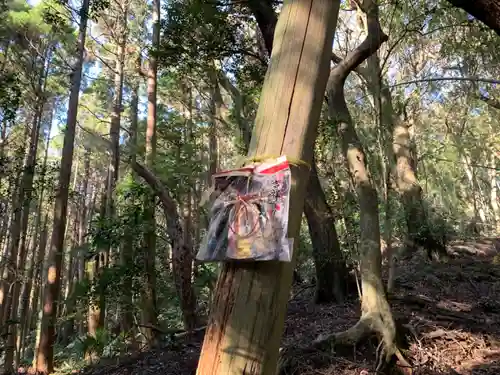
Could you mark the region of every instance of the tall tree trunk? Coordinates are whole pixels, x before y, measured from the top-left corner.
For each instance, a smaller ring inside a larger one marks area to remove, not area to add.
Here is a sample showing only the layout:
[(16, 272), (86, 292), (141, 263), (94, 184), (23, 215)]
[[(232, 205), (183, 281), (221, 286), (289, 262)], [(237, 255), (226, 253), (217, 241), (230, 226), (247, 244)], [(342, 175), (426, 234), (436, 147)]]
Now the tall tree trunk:
[[(29, 323), (29, 329), (31, 330), (36, 329), (36, 333), (35, 350), (39, 345), (41, 334), (42, 317), (43, 313), (42, 304), (43, 300), (42, 299), (43, 285), (42, 280), (46, 264), (46, 251), (48, 235), (48, 213), (46, 213), (43, 224), (42, 231), (40, 237), (40, 243), (37, 255), (37, 266), (34, 271), (33, 285), (33, 289), (29, 314), (27, 318)], [(33, 367), (36, 368), (37, 359), (36, 352), (33, 361)]]
[[(322, 98), (325, 88), (331, 51), (340, 2), (328, 0), (293, 0), (284, 3), (275, 32), (275, 44), (280, 47), (274, 49), (262, 92), (253, 135), (248, 156), (271, 154), (282, 154), (310, 162), (320, 114)], [(211, 314), (198, 366), (198, 374), (275, 374), (287, 302), (292, 279), (294, 262), (287, 263), (283, 262), (258, 262), (250, 264), (227, 263), (222, 266), (213, 301)], [(293, 168), (288, 237), (297, 239), (299, 231), (309, 172), (306, 168)]]
[[(2, 278), (0, 281), (0, 327), (2, 327), (2, 334), (7, 335), (11, 327), (6, 323), (10, 316), (10, 309), (14, 285), (17, 276), (15, 271), (17, 266), (17, 246), (13, 246), (13, 242), (17, 241), (18, 245), (20, 238), (20, 224), (23, 202), (21, 201), (22, 187), (23, 167), (25, 156), (28, 152), (27, 143), (29, 147), (28, 139), (30, 134), (30, 127), (26, 125), (21, 144), (14, 152), (14, 162), (13, 175), (9, 176), (9, 193), (13, 196), (12, 209), (9, 213), (9, 234), (7, 237), (3, 254), (6, 261), (2, 266)], [(14, 248), (16, 253), (11, 253)]]
[[(192, 198), (192, 190), (190, 185), (187, 189), (186, 196), (183, 203), (183, 225), (184, 243), (187, 249), (191, 249), (191, 251), (187, 251), (182, 254), (178, 253), (173, 257), (174, 263), (174, 277), (177, 282), (177, 288), (180, 293), (180, 297), (183, 299), (181, 305), (183, 313), (185, 329), (190, 330), (195, 328), (197, 324), (195, 292), (192, 285), (193, 275), (193, 267), (194, 255), (192, 251), (193, 247)], [(193, 100), (192, 89), (188, 83), (184, 88), (184, 101), (187, 105), (185, 107), (186, 122), (184, 138), (186, 144), (192, 143), (193, 119)], [(217, 150), (214, 150), (216, 154), (212, 154), (212, 168), (216, 168), (217, 164)], [(211, 124), (213, 134), (215, 133), (216, 123)], [(220, 106), (219, 111), (215, 110), (220, 114)], [(220, 97), (219, 104), (222, 100)], [(215, 122), (218, 119), (214, 118)]]
[[(87, 323), (88, 335), (97, 339), (97, 331), (103, 327), (104, 315), (105, 312), (103, 308), (104, 306), (103, 300), (104, 294), (98, 287), (102, 287), (98, 280), (104, 266), (105, 260), (101, 253), (93, 256), (86, 264), (87, 278), (89, 283), (93, 286), (91, 298), (88, 306)], [(99, 215), (102, 219), (106, 215), (107, 203), (107, 186), (109, 180), (105, 178), (105, 183), (102, 191), (99, 211)], [(87, 362), (91, 364), (96, 360), (98, 360), (97, 353), (92, 349), (84, 354)]]
[[(106, 217), (111, 218), (115, 215), (115, 205), (114, 194), (119, 175), (120, 152), (119, 151), (121, 118), (123, 94), (124, 72), (127, 35), (128, 0), (115, 3), (119, 8), (119, 19), (115, 30), (116, 40), (117, 46), (114, 77), (114, 96), (110, 127), (111, 157), (108, 169), (108, 176)], [(113, 249), (107, 249), (110, 257)]]
[[(2, 198), (0, 202), (1, 204), (0, 219), (2, 219), (2, 226), (0, 232), (0, 248), (1, 250), (4, 241), (7, 227), (6, 225), (9, 219), (7, 218), (9, 217), (8, 213), (9, 199)], [(5, 149), (7, 138), (7, 122), (1, 124), (0, 139), (0, 161), (5, 164)], [(0, 187), (3, 187), (6, 171), (0, 174)], [(0, 269), (0, 274), (3, 274), (3, 270)]]
[(32, 293), (33, 283), (36, 268), (39, 267), (39, 262), (43, 263), (43, 258), (39, 259), (40, 250), (37, 249), (42, 234), (43, 222), (43, 216), (42, 211), (44, 202), (45, 184), (45, 176), (47, 172), (47, 165), (50, 136), (50, 131), (47, 131), (45, 142), (45, 150), (41, 175), (40, 180), (40, 188), (38, 200), (38, 205), (35, 219), (34, 240), (31, 246), (32, 261), (26, 279), (27, 281), (23, 290), (21, 301), (20, 315), (22, 324), (17, 347), (16, 358), (16, 363), (19, 363), (22, 350), (24, 343), (26, 331), (30, 329), (29, 310), (30, 298)]
[[(327, 303), (336, 300), (340, 302), (344, 300), (348, 291), (348, 272), (346, 263), (341, 251), (332, 210), (327, 201), (317, 174), (317, 167), (313, 166), (314, 170), (309, 177), (310, 185), (307, 190), (304, 210), (313, 246), (313, 255), (316, 269), (317, 285), (315, 299), (317, 303)], [(269, 0), (253, 0), (248, 2), (248, 6), (256, 18), (269, 54), (272, 52), (273, 40), (277, 19), (273, 9), (272, 4)], [(249, 132), (242, 131), (244, 140)], [(335, 275), (333, 280), (329, 275)], [(249, 149), (247, 144), (245, 150)]]
[(36, 355), (36, 370), (44, 375), (54, 371), (54, 364), (55, 321), (57, 314), (57, 305), (60, 292), (60, 288), (63, 253), (64, 235), (65, 230), (70, 178), (73, 159), (75, 134), (83, 63), (89, 6), (90, 0), (84, 0), (80, 12), (80, 20), (77, 53), (77, 61), (73, 69), (71, 80), (71, 86), (66, 125), (62, 152), (60, 173), (54, 211), (54, 223), (51, 240), (47, 281), (44, 296), (44, 304), (41, 333)]
[[(17, 265), (13, 271), (16, 278), (23, 277), (27, 254), (27, 237), (28, 221), (30, 213), (37, 154), (39, 139), (40, 129), (45, 101), (44, 97), (45, 79), (50, 57), (50, 53), (46, 57), (40, 73), (39, 82), (37, 88), (39, 90), (38, 94), (36, 110), (31, 129), (30, 142), (21, 184), (19, 198), (18, 197), (19, 212), (15, 214), (15, 221), (13, 224), (11, 233), (12, 239), (10, 250), (12, 262)], [(6, 315), (10, 315), (10, 321), (19, 321), (18, 316), (18, 312), (19, 296), (21, 288), (21, 280), (14, 280), (12, 291), (7, 298), (6, 311)], [(17, 324), (11, 324), (5, 353), (5, 370), (7, 373), (13, 371), (14, 359), (17, 337)]]
[(10, 213), (9, 234), (7, 238), (4, 254), (4, 259), (8, 259), (9, 267), (4, 266), (2, 275), (0, 297), (0, 319), (1, 326), (10, 329), (10, 327), (5, 327), (5, 322), (10, 318), (10, 308), (12, 300), (12, 292), (17, 275), (16, 273), (18, 249), (20, 238), (20, 230), (22, 214), (23, 198), (22, 180), (25, 174), (25, 160), (28, 153), (30, 144), (28, 141), (30, 133), (30, 127), (26, 125), (21, 144), (14, 152), (14, 156), (15, 160), (14, 165), (14, 176), (10, 176), (9, 187), (10, 192), (13, 196), (12, 209)]
[[(131, 275), (126, 274), (124, 279), (123, 292), (121, 300), (121, 311), (120, 316), (121, 326), (121, 330), (127, 334), (131, 333), (132, 345), (135, 345), (134, 334), (132, 331), (134, 317), (132, 295), (133, 281)], [(136, 164), (137, 152), (138, 113), (139, 95), (139, 80), (135, 78), (132, 83), (130, 107), (130, 127), (129, 131), (130, 135), (129, 145), (131, 157), (131, 165)], [(134, 244), (134, 233), (128, 230), (127, 236), (122, 248), (121, 257), (121, 262), (124, 267), (130, 267), (133, 263), (135, 247)], [(139, 53), (136, 62), (137, 66), (137, 70), (141, 70), (141, 57)], [(136, 180), (136, 175), (132, 167), (132, 179)]]
[[(58, 311), (58, 318), (65, 321), (60, 326), (60, 330), (58, 334), (58, 341), (61, 345), (66, 346), (75, 332), (75, 323), (74, 314), (76, 302), (73, 297), (73, 294), (77, 280), (76, 276), (78, 270), (77, 265), (78, 257), (75, 257), (75, 250), (78, 245), (78, 241), (77, 230), (80, 212), (77, 202), (73, 202), (68, 211), (68, 216), (73, 222), (69, 221), (66, 226), (65, 243), (69, 243), (69, 253), (68, 264), (66, 270), (66, 275), (63, 280), (65, 283), (63, 300), (64, 300), (64, 307)], [(73, 171), (73, 181), (71, 191), (76, 192), (78, 188), (77, 184), (78, 178), (79, 160), (77, 160), (76, 165)]]
[(411, 252), (415, 251), (418, 245), (427, 249), (428, 254), (433, 253), (436, 257), (445, 256), (446, 252), (444, 246), (430, 230), (422, 193), (422, 189), (418, 181), (414, 156), (415, 151), (410, 132), (410, 125), (400, 116), (395, 112), (390, 89), (382, 78), (381, 64), (378, 55), (375, 54), (368, 59), (367, 71), (364, 75), (368, 83), (368, 87), (374, 98), (375, 105), (380, 111), (381, 126), (388, 137), (392, 142), (392, 147), (387, 149), (387, 158), (395, 166), (393, 172), (395, 176), (396, 188), (401, 200), (404, 210), (407, 229), (407, 243)]
[[(102, 216), (111, 221), (115, 215), (115, 191), (119, 176), (120, 150), (120, 133), (124, 76), (125, 51), (127, 36), (128, 1), (119, 1), (114, 4), (119, 8), (114, 10), (118, 13), (117, 21), (113, 30), (114, 40), (116, 44), (116, 55), (114, 70), (114, 94), (109, 132), (110, 132), (110, 138), (111, 150), (107, 173), (105, 196), (105, 204), (100, 208), (105, 210), (101, 212)], [(106, 310), (106, 294), (107, 286), (102, 284), (98, 291), (98, 302), (89, 308), (89, 334), (95, 336), (97, 330), (105, 326)], [(89, 275), (94, 281), (102, 273), (104, 268), (108, 267), (109, 263), (113, 263), (115, 258), (114, 254), (115, 250), (110, 243), (107, 243), (89, 264)], [(92, 353), (90, 360), (92, 361), (96, 359), (96, 353)]]
[[(90, 168), (91, 149), (86, 146), (84, 154), (84, 174), (80, 196), (79, 206), (80, 214), (78, 224), (78, 245), (81, 249), (78, 253), (78, 281), (83, 282), (85, 275), (85, 253), (82, 249), (85, 242), (85, 238), (87, 225), (88, 202), (89, 190)], [(84, 331), (83, 321), (78, 321), (78, 330), (81, 335)]]
[[(145, 278), (143, 298), (143, 322), (149, 326), (157, 326), (156, 295), (155, 258), (156, 256), (156, 232), (155, 209), (154, 198), (146, 196), (144, 211), (147, 229), (144, 234), (144, 274)], [(152, 20), (153, 24), (152, 49), (149, 58), (149, 65), (147, 87), (148, 103), (147, 127), (146, 132), (146, 166), (154, 171), (154, 166), (156, 155), (156, 133), (157, 111), (157, 56), (160, 40), (160, 0), (153, 0), (153, 7)], [(149, 327), (144, 329), (144, 333), (148, 345), (153, 347), (157, 338), (157, 331)]]
[(368, 34), (364, 41), (331, 70), (327, 88), (327, 93), (330, 117), (339, 134), (346, 163), (354, 186), (356, 190), (360, 206), (360, 261), (362, 294), (361, 317), (357, 324), (344, 332), (333, 334), (319, 341), (327, 342), (333, 339), (334, 343), (341, 344), (354, 344), (372, 332), (377, 333), (381, 339), (384, 356), (380, 358), (379, 366), (384, 364), (395, 355), (402, 358), (396, 344), (396, 329), (390, 307), (386, 298), (381, 276), (381, 261), (378, 201), (377, 192), (368, 170), (368, 165), (363, 147), (356, 133), (344, 96), (344, 84), (347, 77), (350, 73), (371, 55), (387, 40), (387, 36), (382, 32), (378, 19), (378, 9), (376, 3), (371, 0), (365, 0), (358, 5), (367, 16), (367, 22)]
[(341, 250), (335, 226), (335, 217), (328, 203), (324, 192), (319, 181), (317, 168), (313, 156), (313, 161), (309, 183), (306, 195), (304, 210), (312, 240), (314, 262), (315, 262), (317, 280), (315, 300), (316, 303), (326, 303), (334, 301), (341, 303), (343, 302), (348, 292), (347, 288), (348, 284), (349, 276), (344, 257)]
[(490, 158), (490, 167), (489, 171), (490, 185), (490, 204), (492, 209), (494, 222), (494, 232), (500, 233), (500, 209), (498, 199), (498, 185), (497, 178), (498, 172), (496, 168), (496, 159), (494, 151)]

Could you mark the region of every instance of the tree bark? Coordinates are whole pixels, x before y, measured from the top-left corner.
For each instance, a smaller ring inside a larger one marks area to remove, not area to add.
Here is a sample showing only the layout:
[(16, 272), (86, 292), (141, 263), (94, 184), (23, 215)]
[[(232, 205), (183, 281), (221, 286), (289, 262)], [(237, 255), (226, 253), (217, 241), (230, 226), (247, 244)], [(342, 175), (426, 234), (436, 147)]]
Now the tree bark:
[(446, 249), (430, 229), (422, 193), (422, 189), (418, 181), (414, 156), (415, 151), (410, 132), (410, 125), (403, 120), (395, 111), (390, 90), (382, 79), (380, 60), (377, 54), (373, 54), (368, 60), (367, 70), (362, 72), (368, 83), (368, 87), (374, 99), (375, 107), (380, 111), (380, 122), (387, 139), (392, 141), (391, 146), (386, 149), (388, 159), (394, 167), (389, 168), (395, 176), (396, 189), (404, 209), (407, 229), (407, 242), (410, 253), (416, 250), (418, 245), (426, 248), (428, 256), (432, 254), (438, 257), (446, 255)]
[[(191, 250), (180, 254), (174, 254), (173, 259), (173, 268), (174, 280), (177, 280), (177, 288), (179, 292), (183, 292), (186, 287), (191, 289), (190, 293), (180, 294), (181, 298), (188, 298), (188, 300), (184, 300), (181, 305), (183, 309), (189, 309), (182, 312), (184, 317), (190, 317), (190, 320), (184, 320), (184, 328), (189, 331), (195, 329), (198, 323), (196, 312), (196, 298), (194, 290), (192, 286), (193, 274), (193, 264), (194, 260), (193, 245), (194, 247), (193, 236), (192, 207), (192, 189), (189, 185), (186, 192), (186, 195), (183, 201), (183, 225), (184, 243), (187, 249)], [(191, 144), (193, 140), (193, 92), (189, 83), (184, 86), (183, 90), (185, 107), (186, 121), (184, 139), (186, 144)], [(211, 162), (217, 162), (217, 149), (216, 152)], [(211, 130), (215, 131), (215, 127)], [(216, 166), (215, 163), (212, 167)]]
[[(310, 175), (305, 204), (304, 211), (308, 225), (313, 247), (313, 255), (316, 269), (317, 285), (315, 299), (317, 303), (327, 303), (335, 300), (339, 302), (344, 300), (348, 291), (348, 272), (346, 262), (342, 255), (337, 233), (334, 225), (335, 220), (318, 178), (316, 165), (312, 165), (314, 169)], [(277, 17), (269, 0), (252, 0), (248, 2), (248, 6), (256, 18), (269, 54), (272, 54), (273, 39), (277, 21)], [(248, 143), (245, 143), (247, 151), (251, 133), (247, 131), (242, 131), (244, 142), (248, 133)]]
[[(15, 214), (15, 219), (12, 229), (12, 239), (10, 251), (12, 261), (16, 264), (14, 271), (15, 277), (18, 278), (24, 274), (24, 266), (26, 262), (27, 252), (27, 237), (28, 221), (30, 212), (33, 189), (33, 183), (35, 172), (40, 131), (45, 101), (45, 83), (50, 61), (50, 51), (51, 47), (49, 47), (40, 70), (37, 86), (37, 99), (36, 108), (31, 129), (30, 140), (27, 157), (21, 182), (20, 193), (18, 200), (20, 206), (19, 212)], [(5, 355), (5, 371), (9, 372), (13, 371), (14, 359), (17, 337), (17, 324), (9, 324), (9, 333)], [(13, 321), (19, 321), (18, 314), (19, 295), (21, 290), (21, 281), (12, 279), (13, 283), (12, 293), (7, 297), (6, 312), (8, 316), (10, 308), (10, 319)]]
[(351, 52), (336, 66), (331, 70), (327, 88), (327, 93), (330, 117), (336, 127), (341, 140), (343, 151), (352, 182), (356, 190), (360, 206), (360, 261), (362, 294), (361, 317), (357, 324), (344, 332), (331, 335), (320, 340), (324, 342), (331, 340), (335, 343), (354, 344), (373, 331), (377, 333), (382, 341), (385, 355), (380, 363), (384, 363), (395, 355), (400, 354), (395, 342), (396, 336), (396, 329), (390, 307), (386, 298), (381, 276), (381, 261), (378, 201), (377, 192), (371, 178), (367, 165), (366, 156), (353, 124), (344, 96), (344, 84), (347, 77), (354, 69), (376, 51), (388, 37), (382, 32), (378, 19), (378, 9), (376, 4), (370, 0), (365, 0), (359, 5), (367, 17), (368, 34), (366, 38), (356, 49)]
[(244, 118), (243, 113), (243, 99), (241, 94), (239, 91), (222, 72), (218, 71), (217, 79), (221, 87), (230, 94), (233, 102), (233, 109), (236, 120), (245, 148), (245, 153), (249, 146), (251, 140), (252, 130), (248, 123), (247, 119)]
[[(144, 212), (146, 225), (146, 229), (144, 235), (144, 289), (142, 297), (143, 305), (143, 322), (145, 326), (153, 327), (157, 326), (155, 261), (156, 253), (156, 228), (154, 199), (149, 194), (145, 196)], [(149, 66), (147, 86), (148, 102), (148, 108), (146, 138), (146, 166), (154, 171), (154, 166), (156, 155), (156, 134), (157, 112), (157, 56), (160, 40), (160, 0), (153, 0), (153, 9), (152, 20), (153, 24), (152, 47), (149, 58)], [(143, 332), (147, 342), (150, 347), (154, 345), (156, 341), (157, 331), (148, 327), (144, 327)]]
[(215, 71), (209, 71), (210, 79), (210, 90), (211, 94), (210, 103), (210, 125), (208, 133), (209, 143), (209, 178), (208, 180), (210, 186), (211, 184), (211, 176), (218, 170), (218, 148), (217, 135), (221, 116), (222, 98), (220, 93), (219, 84)]
[(73, 159), (75, 135), (83, 62), (88, 15), (90, 0), (84, 0), (80, 12), (80, 20), (77, 53), (77, 61), (72, 73), (70, 95), (67, 116), (67, 120), (62, 152), (61, 165), (54, 211), (54, 224), (52, 232), (47, 282), (45, 292), (41, 334), (36, 356), (36, 371), (43, 374), (53, 373), (54, 367), (55, 322), (57, 314), (57, 304), (60, 292), (60, 281), (62, 266), (64, 234), (65, 230), (70, 178)]
[(496, 157), (493, 151), (490, 158), (490, 168), (489, 172), (490, 184), (490, 204), (492, 209), (494, 222), (494, 226), (493, 231), (500, 234), (500, 208), (498, 200), (497, 169), (496, 171)]
[[(249, 155), (282, 154), (310, 162), (320, 114), (322, 99), (326, 83), (333, 39), (340, 2), (328, 0), (292, 0), (284, 3), (275, 33), (275, 46), (265, 80), (250, 148)], [(218, 281), (212, 305), (212, 309), (198, 366), (197, 374), (203, 375), (216, 374), (275, 374), (279, 345), (283, 328), (286, 306), (292, 279), (294, 262), (287, 263), (269, 262), (259, 262), (248, 264), (228, 263), (223, 265)], [(309, 172), (305, 167), (292, 170), (292, 188), (290, 201), (289, 236), (297, 241)]]
[[(132, 82), (130, 108), (130, 129), (129, 127), (130, 138), (128, 144), (131, 156), (130, 162), (132, 166), (136, 163), (137, 157), (137, 144), (138, 122), (139, 87), (140, 77), (135, 77)], [(121, 306), (120, 318), (121, 330), (127, 334), (132, 330), (134, 318), (133, 308), (133, 280), (130, 274), (126, 274), (124, 279), (123, 288), (123, 293), (120, 304)], [(132, 266), (135, 254), (134, 235), (133, 231), (128, 231), (122, 248), (121, 257), (122, 266), (128, 267)], [(139, 71), (141, 67), (141, 57), (139, 53), (136, 60), (136, 67)], [(132, 167), (132, 178), (136, 181), (136, 174)], [(132, 344), (135, 345), (135, 337), (132, 331)]]
[[(100, 289), (92, 288), (92, 292), (90, 300), (88, 304), (87, 321), (87, 334), (91, 337), (97, 338), (97, 331), (104, 326), (104, 314), (105, 314), (103, 298), (104, 294)], [(86, 264), (86, 268), (87, 278), (90, 285), (100, 287), (98, 278), (105, 264), (105, 260), (101, 252), (94, 255)], [(105, 217), (107, 208), (107, 186), (108, 180), (106, 180), (101, 194), (101, 198), (99, 210), (99, 217)], [(97, 354), (93, 351), (85, 352), (85, 359), (90, 364), (97, 360), (98, 360)]]
[(37, 359), (36, 355), (40, 340), (42, 317), (43, 312), (42, 308), (43, 289), (42, 276), (44, 273), (46, 262), (46, 251), (48, 235), (48, 213), (45, 214), (43, 228), (40, 237), (40, 243), (37, 255), (37, 266), (34, 271), (33, 288), (31, 299), (30, 309), (28, 319), (30, 330), (36, 329), (35, 354), (33, 361), (33, 367), (36, 368)]
[(269, 54), (271, 53), (272, 49), (275, 30), (277, 22), (277, 17), (274, 10), (272, 5), (272, 1), (268, 0), (248, 0), (247, 5), (253, 14), (256, 19), (258, 25), (263, 37), (266, 48)]
[[(123, 331), (130, 340), (131, 348), (135, 348), (136, 341), (133, 329), (134, 325), (133, 298), (133, 279), (131, 274), (125, 273), (123, 281), (123, 292), (120, 301), (119, 319), (122, 333)], [(132, 82), (130, 108), (130, 126), (129, 131), (130, 137), (128, 142), (128, 146), (131, 154), (130, 160), (131, 165), (135, 164), (136, 160), (137, 146), (137, 138), (138, 108), (139, 97), (138, 93), (139, 87), (139, 81), (137, 76)], [(135, 255), (135, 248), (134, 233), (129, 229), (125, 235), (121, 250), (120, 260), (123, 267), (132, 267)], [(131, 175), (134, 180), (136, 180), (136, 175), (132, 168)], [(138, 60), (138, 65), (140, 68), (140, 54)], [(134, 223), (138, 222), (134, 219)]]
[[(77, 242), (80, 249), (78, 256), (78, 281), (83, 282), (85, 278), (85, 252), (81, 250), (81, 249), (85, 242), (86, 229), (88, 224), (88, 211), (89, 181), (91, 177), (90, 174), (90, 165), (91, 151), (89, 147), (85, 147), (84, 156), (84, 178), (82, 182), (82, 186), (80, 192), (79, 210), (80, 212), (78, 224)], [(83, 321), (79, 320), (77, 323), (79, 334), (83, 334), (84, 330)]]
[[(145, 166), (137, 162), (133, 166), (135, 171), (155, 192), (162, 203), (167, 225), (167, 234), (171, 243), (172, 251), (174, 258), (177, 254), (190, 253), (193, 251), (184, 241), (183, 229), (176, 202), (170, 195), (168, 191), (154, 173)], [(186, 315), (195, 311), (196, 300), (194, 294), (191, 282), (191, 264), (190, 257), (177, 257), (178, 264), (174, 263), (174, 267), (178, 267), (179, 270), (188, 270), (185, 274), (181, 275), (178, 271), (177, 275), (182, 276), (175, 279), (174, 281), (181, 300), (181, 309), (183, 313), (183, 320), (186, 327), (191, 326), (196, 320), (196, 316)], [(174, 269), (174, 275), (176, 274)]]
[(462, 9), (482, 22), (491, 29), (500, 35), (500, 2), (497, 0), (476, 0), (472, 1), (466, 0), (446, 0), (454, 6)]
[(19, 363), (22, 350), (24, 343), (26, 330), (30, 329), (29, 311), (30, 297), (32, 292), (35, 269), (39, 267), (39, 263), (43, 263), (43, 256), (41, 259), (36, 256), (40, 254), (40, 250), (37, 251), (37, 246), (39, 245), (42, 233), (43, 223), (42, 221), (43, 217), (42, 210), (44, 201), (45, 185), (45, 176), (47, 168), (48, 153), (50, 138), (50, 132), (48, 130), (45, 141), (45, 150), (41, 175), (40, 180), (40, 186), (37, 211), (35, 219), (34, 240), (31, 246), (32, 260), (27, 277), (27, 281), (24, 287), (21, 299), (20, 315), (22, 323), (19, 338), (18, 348), (16, 354), (16, 363)]
[(118, 22), (115, 30), (114, 30), (116, 46), (116, 54), (114, 78), (114, 91), (113, 106), (110, 125), (111, 157), (109, 168), (109, 178), (107, 190), (107, 204), (106, 213), (107, 217), (114, 217), (114, 193), (119, 175), (120, 153), (120, 130), (123, 95), (124, 73), (126, 46), (127, 36), (128, 0), (119, 2), (116, 4), (119, 8)]
[(315, 300), (316, 303), (328, 303), (334, 301), (341, 303), (346, 299), (349, 276), (344, 257), (341, 250), (335, 226), (335, 217), (328, 203), (324, 192), (319, 181), (317, 168), (313, 159), (311, 173), (305, 201), (304, 211), (311, 236), (317, 280)]
[[(14, 281), (17, 276), (15, 270), (17, 266), (17, 253), (20, 236), (20, 223), (23, 203), (21, 199), (24, 155), (26, 155), (26, 147), (29, 137), (29, 126), (26, 126), (24, 132), (21, 145), (15, 150), (14, 155), (15, 159), (13, 171), (15, 171), (14, 176), (8, 176), (12, 179), (9, 183), (9, 191), (14, 198), (12, 204), (12, 208), (10, 213), (9, 228), (9, 234), (6, 240), (4, 252), (4, 259), (8, 259), (8, 263), (6, 262), (2, 267), (2, 274), (0, 296), (0, 325), (7, 331), (11, 328), (4, 325), (9, 318), (11, 302), (12, 302), (12, 290)], [(17, 246), (13, 246), (13, 241), (17, 241)], [(10, 267), (5, 266), (10, 262)], [(11, 253), (14, 248), (15, 254)]]

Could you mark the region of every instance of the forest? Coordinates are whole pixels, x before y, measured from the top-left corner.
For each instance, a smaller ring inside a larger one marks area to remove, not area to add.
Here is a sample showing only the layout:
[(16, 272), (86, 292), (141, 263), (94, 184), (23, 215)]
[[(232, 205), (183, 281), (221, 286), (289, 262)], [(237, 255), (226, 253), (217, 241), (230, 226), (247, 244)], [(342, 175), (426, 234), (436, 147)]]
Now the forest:
[[(0, 374), (175, 375), (328, 375), (451, 375), (500, 374), (500, 6), (499, 0), (0, 0)], [(242, 244), (234, 227), (253, 204), (241, 195), (217, 210), (230, 177), (217, 178), (226, 171), (261, 170), (273, 160), (286, 163), (287, 191), (280, 218), (284, 226), (271, 231), (278, 245), (262, 234), (249, 248), (260, 251), (280, 246), (284, 259), (235, 261), (209, 257), (219, 226), (227, 225), (221, 252)]]

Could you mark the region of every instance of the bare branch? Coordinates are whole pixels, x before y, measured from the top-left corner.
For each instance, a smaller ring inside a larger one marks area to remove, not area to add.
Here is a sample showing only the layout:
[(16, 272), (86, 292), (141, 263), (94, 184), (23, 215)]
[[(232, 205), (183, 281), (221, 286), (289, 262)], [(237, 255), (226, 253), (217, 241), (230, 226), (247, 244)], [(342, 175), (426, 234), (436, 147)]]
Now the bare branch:
[(391, 88), (401, 86), (413, 84), (418, 83), (426, 83), (444, 81), (459, 81), (480, 82), (494, 84), (499, 84), (500, 80), (492, 79), (488, 78), (474, 77), (437, 77), (431, 78), (420, 79), (402, 82), (395, 84), (386, 86)]

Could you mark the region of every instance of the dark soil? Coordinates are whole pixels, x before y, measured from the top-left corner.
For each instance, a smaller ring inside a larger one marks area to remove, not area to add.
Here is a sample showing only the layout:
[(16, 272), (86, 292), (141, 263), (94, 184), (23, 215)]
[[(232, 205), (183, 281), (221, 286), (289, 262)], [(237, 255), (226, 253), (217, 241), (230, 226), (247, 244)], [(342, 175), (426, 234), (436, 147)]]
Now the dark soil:
[[(449, 249), (451, 260), (439, 263), (430, 263), (421, 254), (403, 262), (398, 269), (397, 290), (390, 300), (397, 323), (405, 327), (407, 348), (403, 353), (411, 365), (413, 375), (460, 375), (500, 374), (500, 266), (496, 256), (500, 249), (500, 239), (480, 239), (454, 243)], [(344, 304), (314, 305), (313, 300), (313, 288), (298, 286), (294, 291), (296, 296), (290, 301), (282, 347), (300, 347), (309, 345), (318, 335), (344, 330), (357, 321), (359, 314), (359, 304), (357, 300)], [(117, 363), (96, 365), (83, 371), (87, 375), (145, 375), (149, 374), (176, 375), (188, 375), (195, 374), (203, 333), (195, 337), (185, 337), (177, 341), (175, 346), (142, 353), (121, 359)], [(317, 352), (296, 358), (292, 373), (298, 375), (326, 374), (345, 375), (374, 375), (377, 341), (373, 339), (342, 352), (332, 353)]]

